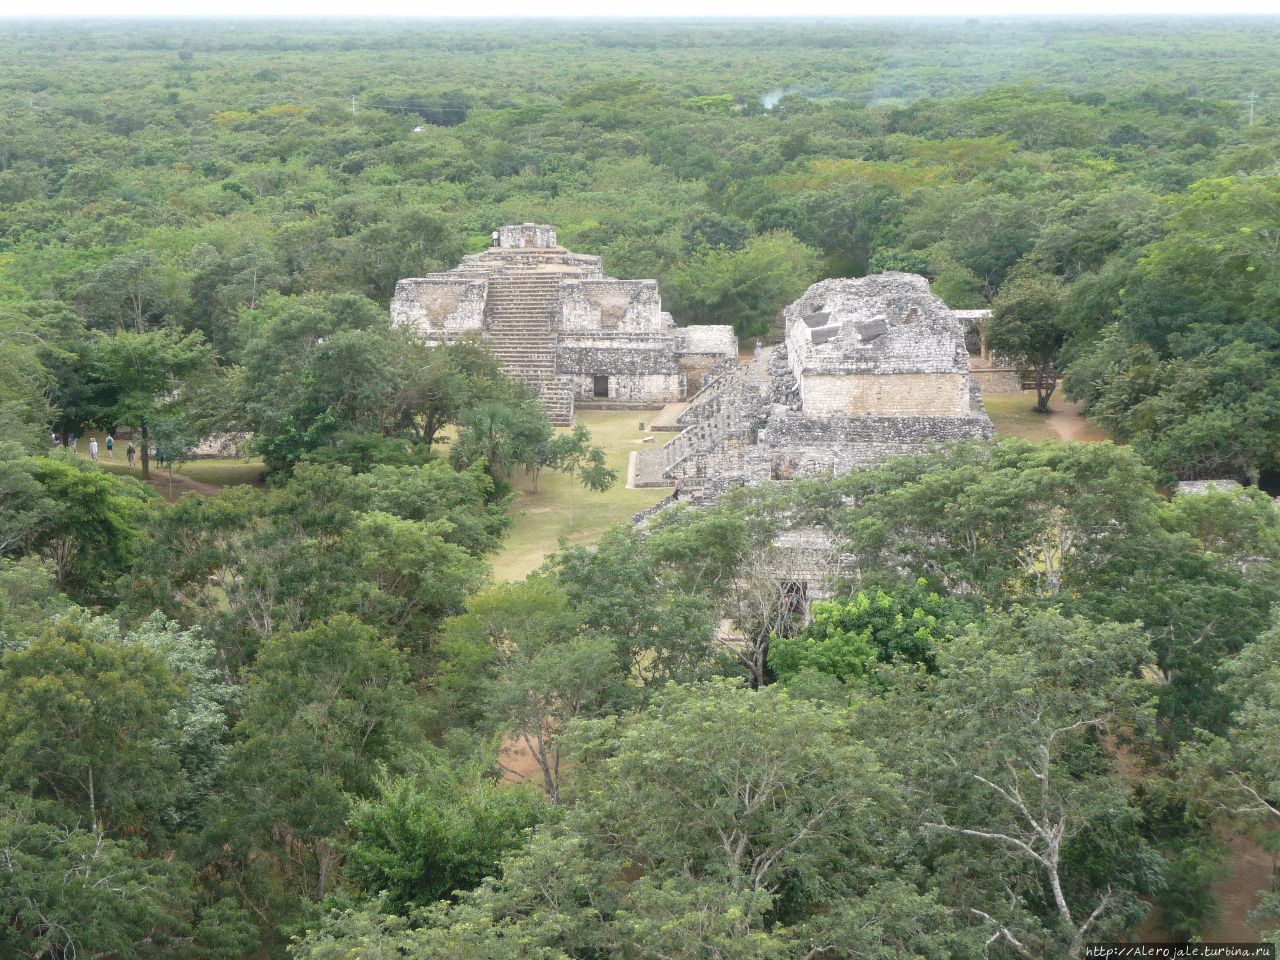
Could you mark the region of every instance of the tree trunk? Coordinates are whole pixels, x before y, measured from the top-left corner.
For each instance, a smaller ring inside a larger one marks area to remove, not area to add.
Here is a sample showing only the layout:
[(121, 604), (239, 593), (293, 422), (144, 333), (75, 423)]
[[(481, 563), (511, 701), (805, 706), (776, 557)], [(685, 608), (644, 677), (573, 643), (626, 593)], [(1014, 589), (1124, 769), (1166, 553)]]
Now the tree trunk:
[(143, 480), (149, 480), (150, 476), (149, 442), (147, 426), (144, 420), (140, 426), (141, 456), (141, 475)]
[(1056, 371), (1052, 363), (1036, 368), (1036, 384), (1037, 398), (1036, 411), (1045, 413), (1049, 412), (1049, 401), (1056, 387)]

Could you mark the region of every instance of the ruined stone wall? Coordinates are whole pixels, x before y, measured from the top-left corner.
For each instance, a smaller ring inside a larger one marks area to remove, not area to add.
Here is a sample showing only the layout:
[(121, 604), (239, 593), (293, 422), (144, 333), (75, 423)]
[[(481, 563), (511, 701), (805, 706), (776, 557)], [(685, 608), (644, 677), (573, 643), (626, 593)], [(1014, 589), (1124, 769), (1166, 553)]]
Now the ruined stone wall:
[(1009, 368), (997, 369), (973, 369), (972, 374), (975, 381), (979, 386), (983, 394), (1014, 394), (1021, 393), (1021, 379), (1016, 370)]
[(431, 274), (435, 276), (487, 278), (520, 269), (526, 269), (538, 271), (557, 270), (574, 279), (601, 278), (604, 274), (600, 256), (573, 253), (559, 248), (551, 250), (532, 247), (511, 249), (489, 248), (480, 253), (465, 255), (458, 266), (443, 274)]
[(677, 353), (686, 354), (701, 354), (728, 357), (736, 357), (738, 348), (737, 338), (732, 327), (727, 325), (694, 325), (674, 330), (674, 348)]
[(768, 479), (791, 479), (798, 476), (826, 473), (840, 474), (877, 465), (892, 457), (924, 453), (934, 444), (960, 440), (989, 439), (995, 434), (990, 421), (984, 418), (968, 417), (964, 418), (925, 416), (900, 417), (816, 418), (788, 412), (770, 418), (768, 428), (760, 432), (758, 445), (749, 452), (748, 482), (762, 480), (762, 464), (767, 465)]
[(556, 349), (556, 373), (573, 378), (575, 396), (585, 400), (594, 398), (595, 376), (608, 376), (608, 399), (615, 402), (645, 404), (663, 404), (681, 399), (686, 395), (687, 380), (670, 350), (670, 342), (662, 338), (601, 333), (583, 336), (561, 336)]
[(691, 396), (697, 393), (702, 387), (707, 378), (712, 375), (723, 360), (715, 355), (699, 354), (677, 354), (675, 358), (677, 365), (685, 377), (687, 386), (685, 396)]
[(678, 375), (680, 371), (671, 352), (665, 348), (663, 341), (621, 336), (611, 337), (601, 336), (561, 336), (556, 348), (556, 370), (560, 374), (641, 375)]
[(964, 332), (966, 349), (970, 356), (983, 356), (982, 338), (984, 326), (991, 313), (989, 309), (981, 310), (959, 310), (953, 311), (955, 317), (961, 325)]
[(536, 224), (503, 225), (499, 231), (499, 246), (504, 249), (539, 248), (554, 248), (558, 246), (556, 231), (553, 226)]
[(863, 344), (856, 339), (856, 327), (847, 324), (836, 338), (822, 344), (812, 344), (798, 366), (793, 360), (792, 367), (800, 378), (812, 374), (844, 375), (864, 373), (890, 374), (899, 373), (941, 374), (960, 372), (967, 367), (967, 356), (958, 324), (945, 321), (917, 321), (890, 327), (873, 341)]
[(588, 402), (592, 400), (649, 407), (663, 406), (674, 398), (683, 396), (686, 388), (683, 373), (670, 374), (624, 374), (608, 375), (608, 397), (598, 397), (595, 393), (595, 375), (578, 375), (569, 378), (576, 399)]
[(567, 281), (561, 285), (553, 314), (555, 328), (565, 332), (579, 332), (597, 330), (613, 331), (637, 334), (644, 333), (669, 336), (674, 327), (674, 321), (662, 309), (656, 281), (641, 280), (588, 279), (579, 281)]
[(915, 416), (964, 417), (970, 414), (969, 382), (960, 373), (906, 373), (902, 374), (867, 374), (851, 376), (806, 376), (800, 383), (803, 408), (807, 415), (817, 417), (836, 415), (855, 416)]
[(964, 342), (965, 328), (958, 315), (931, 293), (924, 277), (899, 273), (887, 273), (856, 279), (832, 279), (812, 285), (805, 295), (784, 310), (788, 348), (793, 374), (800, 380), (805, 374), (902, 373), (936, 373), (963, 372), (968, 364)]
[(458, 334), (481, 330), (488, 284), (485, 280), (437, 276), (399, 280), (390, 306), (393, 324), (407, 326), (429, 336), (433, 332)]
[(675, 329), (673, 345), (677, 364), (685, 375), (687, 383), (687, 396), (691, 397), (699, 391), (708, 378), (714, 376), (724, 365), (737, 363), (737, 339), (732, 327), (725, 325), (696, 325)]

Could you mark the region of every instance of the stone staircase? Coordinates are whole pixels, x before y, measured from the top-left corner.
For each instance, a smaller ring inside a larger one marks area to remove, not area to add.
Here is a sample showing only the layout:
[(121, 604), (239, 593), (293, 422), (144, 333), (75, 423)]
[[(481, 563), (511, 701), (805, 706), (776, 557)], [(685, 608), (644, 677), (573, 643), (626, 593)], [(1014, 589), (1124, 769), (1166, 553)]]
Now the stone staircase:
[(740, 455), (744, 446), (753, 441), (755, 423), (768, 401), (769, 384), (768, 365), (772, 352), (767, 350), (762, 357), (741, 365), (726, 366), (691, 399), (687, 408), (676, 420), (683, 429), (661, 449), (663, 460), (663, 476), (669, 478), (681, 477), (694, 483), (706, 479), (713, 460)]
[(494, 276), (489, 279), (484, 319), (485, 335), (493, 352), (502, 364), (507, 374), (537, 391), (553, 424), (559, 426), (571, 425), (573, 417), (573, 395), (569, 380), (555, 376), (555, 338), (550, 328), (550, 319), (563, 275), (555, 272), (512, 272)]

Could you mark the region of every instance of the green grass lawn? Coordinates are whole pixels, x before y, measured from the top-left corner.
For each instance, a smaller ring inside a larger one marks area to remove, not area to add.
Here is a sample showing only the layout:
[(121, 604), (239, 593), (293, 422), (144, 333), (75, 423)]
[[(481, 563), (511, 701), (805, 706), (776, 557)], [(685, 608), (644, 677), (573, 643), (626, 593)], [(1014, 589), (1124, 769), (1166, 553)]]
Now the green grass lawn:
[[(264, 466), (260, 459), (201, 459), (184, 463), (176, 469), (174, 473), (198, 482), (219, 486), (242, 484), (261, 485)], [(118, 446), (114, 458), (108, 458), (104, 450), (100, 450), (98, 465), (108, 472), (141, 478), (140, 458), (132, 469), (128, 464), (123, 448)], [(168, 478), (168, 472), (153, 461), (151, 465), (152, 482), (158, 486)], [(82, 442), (79, 456), (87, 460), (88, 455)]]
[(1034, 397), (1026, 394), (987, 394), (983, 398), (986, 409), (995, 427), (998, 437), (1017, 437), (1035, 441), (1060, 439), (1059, 434), (1051, 424), (1047, 415), (1033, 412)]
[[(618, 484), (604, 493), (589, 492), (566, 476), (545, 472), (539, 479), (538, 492), (534, 493), (527, 482), (517, 479), (518, 495), (512, 509), (514, 521), (503, 548), (492, 560), (496, 579), (509, 581), (521, 579), (540, 566), (546, 556), (558, 549), (559, 539), (564, 537), (570, 545), (594, 542), (609, 526), (630, 521), (634, 514), (662, 499), (670, 491), (659, 488), (628, 490), (625, 486), (629, 455), (641, 445), (635, 442), (647, 434), (638, 429), (638, 422), (651, 420), (655, 411), (579, 411), (576, 421), (590, 430), (594, 441), (606, 450), (609, 466), (618, 472)], [(671, 434), (657, 434), (653, 443), (662, 444)]]
[(261, 485), (265, 464), (259, 459), (202, 459), (183, 464), (176, 471), (194, 480), (221, 486), (244, 484)]

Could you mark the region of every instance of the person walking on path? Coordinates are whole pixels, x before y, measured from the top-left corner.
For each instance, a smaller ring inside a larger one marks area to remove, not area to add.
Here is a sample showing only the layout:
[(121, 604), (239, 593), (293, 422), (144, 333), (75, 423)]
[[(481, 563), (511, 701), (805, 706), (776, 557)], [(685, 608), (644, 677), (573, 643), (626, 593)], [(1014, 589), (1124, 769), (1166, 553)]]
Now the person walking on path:
[(678, 478), (675, 480), (672, 497), (673, 501), (677, 501), (680, 499), (680, 495), (682, 491), (682, 480)]
[(132, 442), (129, 442), (127, 446), (126, 453), (129, 466), (132, 467), (135, 465), (136, 454), (136, 450)]
[(495, 248), (499, 246), (500, 236), (499, 231), (495, 230), (491, 233), (491, 246)]
[(754, 353), (754, 357), (757, 361), (761, 358), (763, 345), (761, 339), (757, 338), (755, 342)]
[(113, 460), (114, 437), (110, 434), (108, 434), (105, 439), (105, 444), (108, 458)]
[(98, 455), (98, 443), (96, 437), (90, 439), (89, 450), (90, 457), (92, 461), (97, 461)]

